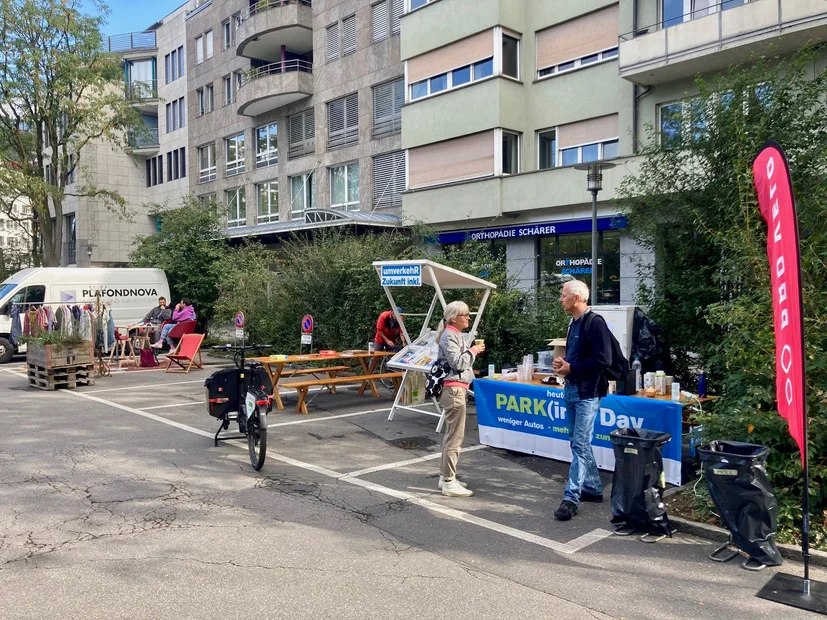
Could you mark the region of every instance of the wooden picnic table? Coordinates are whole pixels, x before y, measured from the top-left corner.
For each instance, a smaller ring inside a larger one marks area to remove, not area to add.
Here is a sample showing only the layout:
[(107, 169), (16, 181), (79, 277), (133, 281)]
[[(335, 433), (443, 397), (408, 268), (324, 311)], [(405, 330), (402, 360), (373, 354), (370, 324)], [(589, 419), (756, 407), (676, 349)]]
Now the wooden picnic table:
[[(368, 386), (375, 398), (379, 397), (374, 381), (381, 379), (376, 372), (380, 362), (384, 358), (393, 356), (396, 352), (386, 351), (379, 351), (372, 353), (365, 351), (344, 351), (329, 355), (312, 354), (290, 355), (279, 359), (269, 356), (249, 358), (250, 360), (259, 362), (263, 365), (271, 380), (273, 387), (273, 397), (279, 409), (283, 410), (284, 406), (278, 390), (278, 384), (281, 379), (288, 378), (303, 374), (313, 374), (328, 373), (328, 380), (334, 380), (338, 383), (362, 383), (357, 394), (362, 395)], [(285, 366), (289, 364), (329, 362), (337, 360), (358, 360), (361, 366), (362, 374), (351, 377), (336, 377), (337, 373), (345, 367), (337, 366), (329, 368), (323, 367), (308, 369), (289, 369), (285, 372)], [(300, 413), (307, 413), (303, 397), (307, 394), (299, 392), (300, 399), (297, 408)], [(331, 384), (328, 389), (335, 394), (335, 384)], [(326, 379), (319, 379), (318, 383), (323, 384)], [(402, 376), (402, 372), (394, 373), (394, 375)]]

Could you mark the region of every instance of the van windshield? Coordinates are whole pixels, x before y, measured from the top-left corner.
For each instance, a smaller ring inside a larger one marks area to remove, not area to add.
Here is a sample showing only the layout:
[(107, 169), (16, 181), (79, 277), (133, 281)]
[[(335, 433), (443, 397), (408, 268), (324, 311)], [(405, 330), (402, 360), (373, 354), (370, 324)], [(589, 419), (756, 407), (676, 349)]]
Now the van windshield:
[(0, 286), (0, 300), (1, 300), (14, 289), (18, 286), (16, 283), (6, 283), (1, 285)]

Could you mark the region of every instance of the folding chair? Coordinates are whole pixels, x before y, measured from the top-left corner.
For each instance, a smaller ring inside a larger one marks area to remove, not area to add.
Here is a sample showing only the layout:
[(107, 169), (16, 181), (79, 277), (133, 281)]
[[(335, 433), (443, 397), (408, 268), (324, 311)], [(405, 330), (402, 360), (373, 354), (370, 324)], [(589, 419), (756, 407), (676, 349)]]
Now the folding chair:
[[(200, 347), (205, 334), (186, 334), (182, 336), (174, 355), (169, 353), (166, 357), (168, 364), (164, 372), (188, 373), (193, 366), (203, 370), (203, 365), (200, 351)], [(173, 363), (181, 368), (171, 369)]]

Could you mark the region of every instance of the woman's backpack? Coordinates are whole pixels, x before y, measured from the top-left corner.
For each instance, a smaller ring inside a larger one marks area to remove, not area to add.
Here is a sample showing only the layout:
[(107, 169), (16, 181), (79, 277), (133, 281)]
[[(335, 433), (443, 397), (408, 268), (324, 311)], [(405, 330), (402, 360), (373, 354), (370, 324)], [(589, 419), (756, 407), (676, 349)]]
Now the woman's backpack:
[(432, 364), (431, 369), (425, 380), (425, 397), (438, 399), (441, 395), (445, 378), (450, 371), (450, 367), (447, 362), (441, 362), (437, 361)]

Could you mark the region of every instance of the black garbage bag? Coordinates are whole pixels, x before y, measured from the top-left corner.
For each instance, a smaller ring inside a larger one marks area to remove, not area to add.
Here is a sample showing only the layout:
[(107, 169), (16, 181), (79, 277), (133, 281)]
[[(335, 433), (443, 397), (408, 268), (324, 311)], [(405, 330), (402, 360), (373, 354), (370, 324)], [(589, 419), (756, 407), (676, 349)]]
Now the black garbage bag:
[(777, 501), (764, 466), (770, 449), (760, 445), (731, 441), (712, 441), (709, 446), (697, 449), (705, 471), (705, 476), (709, 491), (724, 524), (731, 534), (733, 544), (756, 561), (769, 566), (780, 566), (783, 561), (776, 546), (775, 537), (777, 530)]
[(637, 306), (634, 311), (633, 322), (632, 353), (631, 351), (630, 362), (637, 356), (640, 360), (644, 370), (664, 368), (663, 364), (664, 360), (664, 347), (661, 337), (661, 328)]
[(672, 530), (669, 525), (666, 509), (662, 497), (664, 487), (662, 451), (663, 444), (671, 439), (671, 434), (664, 432), (630, 428), (623, 428), (612, 431), (610, 435), (615, 455), (615, 468), (613, 476), (611, 499), (612, 519), (613, 524), (647, 531), (648, 533), (671, 536)]

